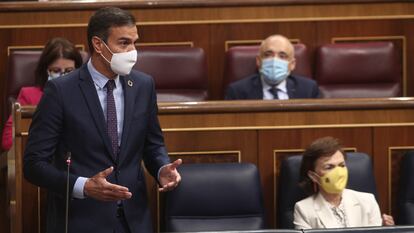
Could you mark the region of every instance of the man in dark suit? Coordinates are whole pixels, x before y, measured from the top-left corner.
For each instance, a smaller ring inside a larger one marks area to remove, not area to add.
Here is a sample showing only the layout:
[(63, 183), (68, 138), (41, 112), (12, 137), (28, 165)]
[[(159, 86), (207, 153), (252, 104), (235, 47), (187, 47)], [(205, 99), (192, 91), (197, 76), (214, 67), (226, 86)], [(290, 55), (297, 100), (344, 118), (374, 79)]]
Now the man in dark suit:
[[(24, 160), (24, 173), (27, 180), (48, 190), (47, 233), (65, 232), (65, 203), (67, 191), (70, 196), (68, 214), (69, 232), (78, 233), (104, 232), (113, 233), (122, 233), (153, 232), (146, 196), (146, 188), (142, 160), (151, 175), (155, 177), (160, 185), (159, 191), (167, 191), (176, 187), (181, 179), (176, 169), (181, 163), (180, 159), (170, 164), (157, 116), (156, 95), (152, 78), (143, 73), (131, 70), (137, 59), (135, 46), (138, 36), (135, 19), (131, 14), (118, 8), (104, 8), (97, 11), (91, 18), (88, 25), (88, 42), (91, 53), (91, 59), (79, 69), (65, 76), (48, 82), (45, 87), (43, 96), (34, 115), (29, 134)], [(66, 174), (68, 152), (71, 152), (70, 174)], [(66, 180), (69, 175), (69, 191), (66, 190)]]
[(225, 99), (229, 100), (244, 99), (285, 99), (308, 98), (319, 98), (319, 90), (316, 82), (310, 79), (290, 74), (292, 70), (294, 70), (296, 63), (294, 56), (294, 47), (286, 37), (279, 35), (274, 35), (265, 39), (261, 44), (259, 53), (256, 58), (256, 62), (259, 72), (253, 75), (230, 84), (226, 92)]

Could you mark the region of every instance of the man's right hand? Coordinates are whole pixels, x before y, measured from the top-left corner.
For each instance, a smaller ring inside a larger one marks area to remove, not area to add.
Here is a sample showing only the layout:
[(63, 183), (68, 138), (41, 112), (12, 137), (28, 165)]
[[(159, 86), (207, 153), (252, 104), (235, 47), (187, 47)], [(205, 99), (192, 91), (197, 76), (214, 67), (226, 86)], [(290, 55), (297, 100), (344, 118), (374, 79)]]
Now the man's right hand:
[(112, 166), (90, 178), (88, 178), (85, 184), (84, 189), (84, 194), (88, 197), (103, 201), (114, 201), (123, 200), (131, 198), (132, 194), (127, 187), (122, 186), (110, 183), (105, 178), (113, 172), (113, 168)]

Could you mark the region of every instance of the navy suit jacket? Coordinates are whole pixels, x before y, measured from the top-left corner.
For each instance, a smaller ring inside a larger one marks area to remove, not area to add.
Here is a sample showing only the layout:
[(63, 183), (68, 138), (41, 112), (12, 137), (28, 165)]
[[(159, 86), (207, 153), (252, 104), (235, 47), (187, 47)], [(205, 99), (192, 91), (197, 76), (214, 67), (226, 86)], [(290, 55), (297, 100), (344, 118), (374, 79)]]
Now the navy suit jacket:
[[(248, 77), (237, 81), (229, 85), (226, 92), (225, 99), (229, 100), (254, 99), (263, 99), (263, 89), (259, 74), (255, 74)], [(308, 98), (320, 98), (319, 89), (317, 83), (313, 80), (295, 75), (291, 75), (286, 78), (287, 83), (286, 85), (289, 99)]]
[[(126, 219), (132, 232), (153, 233), (149, 210), (147, 206), (146, 189), (142, 160), (152, 176), (156, 177), (160, 167), (169, 162), (157, 116), (157, 107), (154, 83), (151, 77), (143, 73), (133, 70), (130, 75), (120, 77), (124, 92), (124, 123), (119, 155), (115, 156), (112, 151), (109, 137), (106, 132), (106, 125), (104, 116), (92, 78), (85, 64), (80, 68), (63, 77), (48, 82), (45, 87), (43, 96), (33, 117), (24, 157), (24, 172), (25, 178), (34, 184), (46, 188), (48, 192), (47, 227), (47, 233), (64, 232), (65, 221), (66, 171), (66, 152), (71, 152), (72, 160), (69, 179), (70, 194), (72, 194), (74, 183), (79, 176), (90, 177), (111, 166), (115, 168), (113, 173), (106, 179), (110, 182), (128, 187), (133, 197), (123, 202)], [(76, 233), (106, 232), (111, 233), (115, 227), (117, 202), (104, 202), (89, 198), (84, 199), (71, 199), (69, 205), (69, 232)]]

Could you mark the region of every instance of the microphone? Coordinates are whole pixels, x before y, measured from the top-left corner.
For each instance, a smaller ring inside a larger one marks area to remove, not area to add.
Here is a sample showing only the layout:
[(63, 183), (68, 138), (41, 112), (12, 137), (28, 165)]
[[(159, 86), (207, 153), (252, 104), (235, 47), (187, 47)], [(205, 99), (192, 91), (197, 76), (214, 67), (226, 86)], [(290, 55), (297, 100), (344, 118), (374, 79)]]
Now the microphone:
[(65, 233), (69, 232), (68, 231), (68, 224), (69, 200), (69, 177), (70, 173), (71, 157), (71, 152), (67, 152), (66, 154), (67, 174), (67, 178), (66, 195), (66, 202), (65, 219)]

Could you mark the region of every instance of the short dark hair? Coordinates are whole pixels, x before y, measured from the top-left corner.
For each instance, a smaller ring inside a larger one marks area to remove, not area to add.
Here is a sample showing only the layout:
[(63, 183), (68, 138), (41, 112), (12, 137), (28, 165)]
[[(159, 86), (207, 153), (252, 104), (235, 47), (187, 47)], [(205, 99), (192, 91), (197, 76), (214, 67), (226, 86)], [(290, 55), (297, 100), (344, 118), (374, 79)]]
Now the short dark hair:
[(299, 185), (309, 194), (313, 194), (317, 192), (314, 188), (313, 182), (308, 176), (308, 171), (315, 171), (316, 161), (321, 157), (330, 157), (338, 151), (340, 151), (346, 159), (346, 155), (343, 150), (341, 144), (338, 139), (331, 137), (324, 137), (316, 140), (310, 144), (303, 154), (300, 170), (300, 181)]
[(109, 31), (111, 27), (134, 26), (136, 25), (136, 21), (133, 15), (127, 11), (114, 7), (106, 7), (98, 10), (90, 19), (88, 25), (87, 32), (87, 36), (90, 55), (95, 51), (92, 44), (92, 37), (96, 36), (102, 39), (106, 43), (109, 36)]
[(58, 59), (61, 58), (72, 60), (75, 62), (75, 68), (79, 68), (83, 63), (82, 57), (77, 48), (69, 40), (60, 37), (56, 37), (48, 41), (45, 46), (39, 59), (35, 72), (35, 85), (41, 88), (43, 88), (48, 79), (48, 67)]

